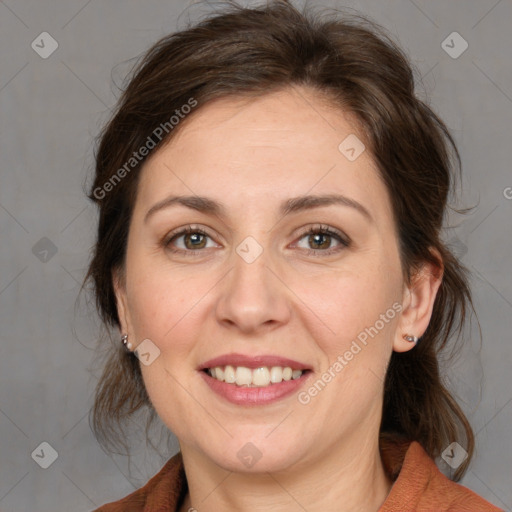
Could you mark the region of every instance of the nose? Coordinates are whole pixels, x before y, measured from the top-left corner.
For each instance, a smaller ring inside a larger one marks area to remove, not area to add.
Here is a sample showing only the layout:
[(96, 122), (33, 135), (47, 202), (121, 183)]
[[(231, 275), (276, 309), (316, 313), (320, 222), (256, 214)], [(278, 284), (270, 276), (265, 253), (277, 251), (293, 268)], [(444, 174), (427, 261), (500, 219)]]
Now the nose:
[(272, 263), (270, 254), (264, 250), (253, 262), (234, 251), (232, 260), (233, 266), (223, 280), (216, 310), (217, 320), (225, 326), (231, 329), (236, 329), (246, 334), (256, 334), (270, 331), (286, 324), (291, 316), (291, 293)]

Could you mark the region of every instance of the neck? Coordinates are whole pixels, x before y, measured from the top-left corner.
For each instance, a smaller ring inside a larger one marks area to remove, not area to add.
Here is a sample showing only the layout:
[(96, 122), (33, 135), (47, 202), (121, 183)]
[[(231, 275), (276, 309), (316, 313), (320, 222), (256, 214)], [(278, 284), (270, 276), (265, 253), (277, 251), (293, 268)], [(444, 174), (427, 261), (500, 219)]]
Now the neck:
[(211, 512), (220, 510), (237, 512), (306, 510), (312, 512), (331, 510), (342, 512), (377, 512), (390, 492), (393, 483), (386, 474), (381, 460), (377, 438), (373, 440), (362, 440), (355, 434), (354, 439), (349, 439), (341, 446), (332, 446), (323, 453), (318, 453), (307, 463), (288, 470), (272, 473), (235, 473), (221, 469), (215, 464), (183, 445), (182, 450), (189, 488), (189, 493), (181, 509), (186, 512), (192, 507), (202, 512)]

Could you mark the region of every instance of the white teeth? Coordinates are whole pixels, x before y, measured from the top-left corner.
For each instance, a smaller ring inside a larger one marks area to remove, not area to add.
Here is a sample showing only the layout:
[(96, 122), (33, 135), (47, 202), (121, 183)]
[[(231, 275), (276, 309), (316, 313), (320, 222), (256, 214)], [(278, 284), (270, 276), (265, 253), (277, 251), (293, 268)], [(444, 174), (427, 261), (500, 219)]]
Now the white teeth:
[(283, 380), (287, 381), (291, 379), (292, 377), (292, 369), (289, 367), (285, 367), (283, 370)]
[(269, 385), (300, 378), (303, 373), (303, 370), (294, 370), (290, 367), (263, 367), (252, 369), (241, 366), (235, 367), (228, 365), (224, 367), (216, 367), (208, 369), (208, 374), (217, 380), (232, 384), (239, 386), (254, 387), (264, 387)]
[(270, 373), (270, 381), (273, 383), (278, 383), (282, 381), (283, 379), (283, 369), (280, 367), (272, 367)]
[(222, 368), (218, 367), (214, 369), (215, 371), (215, 377), (217, 380), (224, 381), (224, 372)]
[(237, 367), (236, 370), (235, 374), (236, 378), (236, 384), (239, 386), (246, 385), (250, 385), (252, 382), (252, 372), (249, 368), (243, 367)]
[[(235, 370), (231, 365), (230, 367), (229, 365), (225, 367), (224, 372), (224, 381), (228, 383), (234, 383), (236, 379), (235, 374)], [(212, 375), (212, 377), (216, 378), (216, 376)]]
[(270, 373), (268, 368), (264, 367), (258, 368), (253, 370), (252, 375), (252, 383), (256, 386), (268, 386), (270, 383)]

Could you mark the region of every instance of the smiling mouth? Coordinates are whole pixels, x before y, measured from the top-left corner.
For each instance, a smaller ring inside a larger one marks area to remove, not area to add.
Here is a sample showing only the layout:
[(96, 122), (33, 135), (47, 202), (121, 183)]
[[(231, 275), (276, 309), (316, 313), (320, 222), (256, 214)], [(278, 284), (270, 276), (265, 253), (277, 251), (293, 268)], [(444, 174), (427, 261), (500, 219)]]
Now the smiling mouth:
[(274, 366), (270, 367), (264, 366), (252, 369), (244, 366), (238, 366), (226, 365), (203, 369), (202, 371), (218, 381), (240, 387), (265, 387), (271, 385), (278, 384), (284, 381), (297, 380), (304, 374), (311, 371), (307, 369), (293, 369), (288, 366)]

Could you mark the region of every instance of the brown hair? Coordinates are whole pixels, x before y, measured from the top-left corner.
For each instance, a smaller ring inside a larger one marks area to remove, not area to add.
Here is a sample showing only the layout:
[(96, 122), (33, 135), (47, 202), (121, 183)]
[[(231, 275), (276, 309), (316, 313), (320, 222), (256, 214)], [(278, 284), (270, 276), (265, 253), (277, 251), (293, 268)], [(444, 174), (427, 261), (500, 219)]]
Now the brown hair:
[[(212, 100), (230, 95), (260, 96), (279, 89), (301, 85), (311, 87), (330, 102), (355, 115), (366, 145), (371, 152), (390, 193), (398, 235), (404, 273), (409, 281), (422, 263), (431, 262), (444, 274), (430, 323), (418, 345), (407, 353), (392, 353), (385, 381), (381, 435), (393, 439), (417, 440), (433, 459), (453, 441), (458, 441), (468, 451), (468, 457), (454, 474), (457, 481), (467, 469), (474, 450), (473, 432), (463, 412), (443, 383), (439, 371), (439, 357), (455, 333), (461, 339), (466, 312), (472, 305), (465, 270), (441, 240), (441, 229), (455, 170), (460, 170), (460, 157), (448, 129), (428, 105), (416, 96), (414, 75), (407, 58), (381, 27), (359, 16), (348, 16), (338, 19), (330, 12), (325, 18), (307, 9), (302, 13), (284, 0), (256, 8), (244, 8), (230, 3), (222, 14), (216, 14), (192, 27), (165, 37), (156, 43), (136, 66), (113, 116), (100, 135), (96, 156), (96, 171), (89, 197), (99, 208), (97, 240), (85, 282), (92, 279), (98, 312), (106, 326), (119, 327), (112, 277), (114, 269), (123, 269), (127, 238), (141, 168), (145, 159), (126, 165), (137, 151), (155, 137), (155, 127), (167, 126), (166, 134), (155, 145), (166, 141), (193, 116), (194, 111), (172, 129), (168, 120), (184, 105), (192, 104), (191, 99), (201, 106)], [(96, 390), (92, 419), (93, 430), (102, 447), (125, 445), (120, 435), (123, 424), (137, 411), (147, 405), (150, 413), (145, 434), (155, 416), (141, 376), (138, 360), (116, 339), (111, 346)]]

